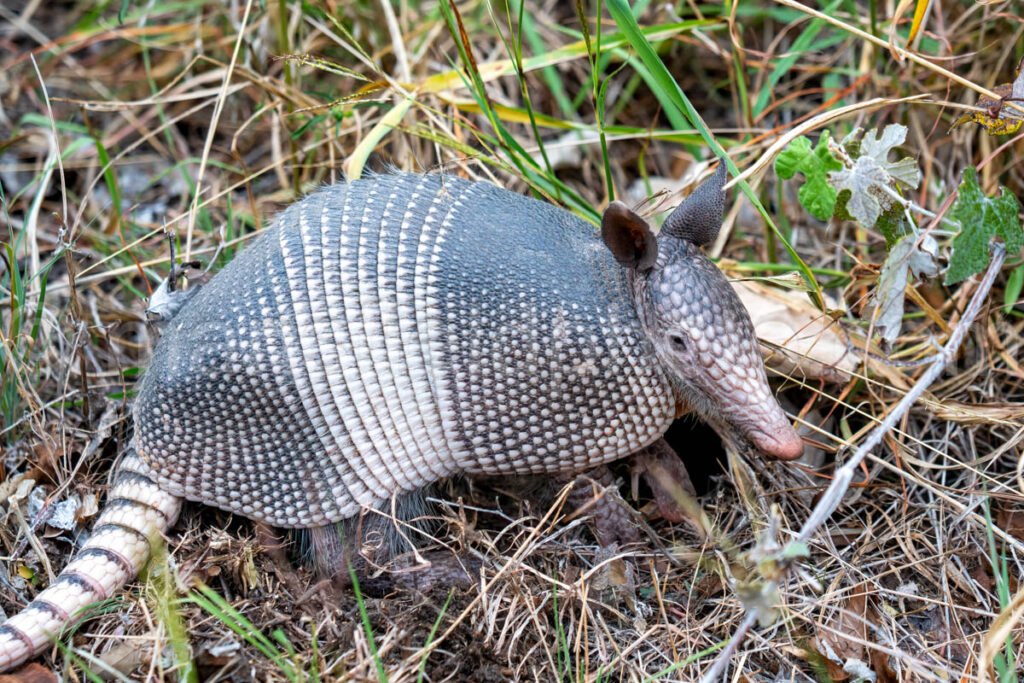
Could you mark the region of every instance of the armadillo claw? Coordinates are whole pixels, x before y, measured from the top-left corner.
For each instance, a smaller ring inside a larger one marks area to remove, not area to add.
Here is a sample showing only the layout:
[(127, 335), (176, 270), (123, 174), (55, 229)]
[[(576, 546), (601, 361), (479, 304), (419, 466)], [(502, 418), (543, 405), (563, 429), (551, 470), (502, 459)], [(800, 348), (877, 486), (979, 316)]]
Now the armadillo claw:
[(420, 557), (426, 560), (425, 564), (396, 569), (370, 577), (365, 575), (359, 579), (360, 590), (373, 597), (381, 597), (397, 589), (417, 591), (422, 594), (428, 594), (438, 589), (446, 590), (451, 589), (466, 590), (475, 585), (482, 563), (475, 558), (455, 555), (447, 551), (438, 550), (420, 553)]

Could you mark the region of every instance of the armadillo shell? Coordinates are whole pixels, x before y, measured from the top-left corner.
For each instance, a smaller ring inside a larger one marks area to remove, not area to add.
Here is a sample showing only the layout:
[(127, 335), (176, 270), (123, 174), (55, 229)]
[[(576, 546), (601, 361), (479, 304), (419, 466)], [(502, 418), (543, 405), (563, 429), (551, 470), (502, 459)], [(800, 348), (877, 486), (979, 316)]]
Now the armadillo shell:
[(635, 452), (665, 432), (675, 411), (671, 389), (637, 320), (625, 274), (599, 240), (593, 227), (561, 209), (490, 186), (444, 176), (395, 174), (325, 188), (282, 212), (272, 227), (211, 280), (168, 325), (143, 380), (134, 413), (136, 446), (161, 486), (172, 493), (282, 527), (310, 527), (338, 521), (400, 493), (458, 473), (489, 474), (579, 471)]

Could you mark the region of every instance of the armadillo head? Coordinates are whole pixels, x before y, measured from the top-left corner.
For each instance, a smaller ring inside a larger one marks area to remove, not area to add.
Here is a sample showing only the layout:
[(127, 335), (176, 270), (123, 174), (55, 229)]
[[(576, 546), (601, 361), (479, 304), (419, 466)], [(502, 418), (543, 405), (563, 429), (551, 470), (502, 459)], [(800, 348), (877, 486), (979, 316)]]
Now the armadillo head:
[(803, 444), (771, 391), (750, 317), (721, 271), (706, 257), (701, 248), (715, 240), (723, 218), (725, 171), (723, 163), (714, 177), (695, 190), (667, 219), (656, 239), (646, 222), (620, 202), (612, 202), (602, 218), (602, 237), (616, 259), (631, 271), (636, 308), (654, 349), (675, 384), (678, 402), (695, 411), (735, 448), (788, 460), (801, 456)]

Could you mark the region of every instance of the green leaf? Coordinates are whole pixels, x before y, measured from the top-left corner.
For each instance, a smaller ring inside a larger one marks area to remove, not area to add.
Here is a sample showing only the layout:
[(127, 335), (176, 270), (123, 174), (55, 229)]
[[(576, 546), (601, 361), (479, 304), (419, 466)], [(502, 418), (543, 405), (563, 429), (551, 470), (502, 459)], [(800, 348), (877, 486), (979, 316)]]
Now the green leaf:
[(810, 139), (803, 136), (796, 139), (776, 158), (775, 169), (780, 178), (786, 180), (791, 179), (798, 171), (804, 175), (805, 182), (798, 191), (799, 201), (809, 213), (820, 220), (825, 221), (830, 219), (834, 214), (837, 192), (828, 182), (828, 172), (843, 169), (842, 165), (831, 153), (828, 148), (829, 135), (827, 131), (820, 136), (816, 147), (812, 148)]
[(885, 238), (887, 249), (891, 249), (901, 237), (912, 232), (908, 227), (905, 213), (900, 206), (894, 205), (881, 213), (876, 223), (875, 228), (881, 232)]
[(876, 130), (869, 131), (860, 139), (856, 154), (851, 152), (851, 143), (859, 140), (860, 128), (850, 134), (843, 143), (851, 160), (847, 168), (830, 175), (830, 182), (837, 191), (850, 191), (846, 207), (847, 212), (864, 227), (874, 228), (882, 214), (898, 204), (893, 196), (902, 185), (914, 189), (920, 184), (921, 174), (915, 159), (907, 157), (894, 162), (888, 159), (890, 152), (905, 141), (908, 129), (900, 124), (890, 124), (880, 133)]
[(987, 267), (990, 258), (989, 245), (992, 238), (998, 236), (1005, 244), (1009, 255), (1017, 254), (1024, 244), (1024, 234), (1019, 215), (1020, 207), (1016, 197), (1008, 192), (1005, 187), (1001, 187), (998, 196), (986, 197), (978, 183), (976, 170), (969, 166), (963, 173), (957, 200), (949, 215), (961, 224), (961, 230), (952, 243), (953, 251), (945, 278), (945, 285), (955, 284), (983, 271)]
[(1004, 313), (1008, 315), (1019, 298), (1024, 287), (1024, 263), (1013, 270), (1007, 280), (1004, 296)]
[(784, 559), (799, 559), (809, 557), (810, 553), (809, 547), (805, 543), (794, 541), (789, 543), (783, 548), (781, 556)]
[[(894, 203), (886, 209), (882, 210), (874, 226), (885, 237), (887, 250), (891, 250), (896, 243), (901, 237), (914, 232), (913, 226), (909, 225), (904, 209), (898, 204)], [(848, 208), (852, 193), (849, 189), (844, 189), (838, 193), (834, 217), (841, 221), (855, 221)]]

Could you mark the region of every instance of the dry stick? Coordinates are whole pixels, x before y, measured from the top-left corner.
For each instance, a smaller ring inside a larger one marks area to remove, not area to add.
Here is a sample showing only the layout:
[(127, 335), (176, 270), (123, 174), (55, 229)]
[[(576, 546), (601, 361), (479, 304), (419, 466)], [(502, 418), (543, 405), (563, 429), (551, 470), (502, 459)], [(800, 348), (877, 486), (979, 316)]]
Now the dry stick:
[(986, 273), (963, 315), (946, 344), (934, 357), (931, 364), (914, 385), (869, 435), (846, 464), (837, 471), (830, 485), (814, 509), (795, 540), (796, 543), (806, 543), (836, 509), (850, 484), (856, 469), (871, 449), (875, 448), (918, 399), (938, 377), (953, 358), (972, 324), (979, 313), (1000, 270), (1005, 257), (1005, 245), (997, 242), (993, 248), (992, 260)]
[(710, 671), (701, 679), (701, 683), (713, 683), (724, 670), (725, 665), (732, 659), (739, 645), (757, 621), (758, 617), (758, 613), (757, 609), (751, 609), (737, 628), (733, 636), (725, 647), (719, 654)]
[[(827, 14), (806, 6), (795, 0), (774, 0), (779, 4), (798, 10), (852, 34), (883, 49), (894, 52), (899, 56), (947, 78), (992, 100), (1002, 101), (1001, 96), (989, 89), (979, 85), (911, 51), (890, 43)], [(1005, 101), (1005, 105), (1024, 114), (1024, 105), (1011, 101)]]
[[(979, 313), (1001, 269), (1006, 253), (1004, 244), (996, 243), (993, 248), (992, 260), (986, 272), (963, 315), (957, 324), (944, 347), (935, 355), (926, 371), (889, 413), (869, 434), (846, 463), (837, 470), (829, 486), (813, 510), (797, 536), (788, 546), (807, 543), (838, 507), (850, 484), (859, 465), (905, 415), (910, 408), (939, 376), (955, 355), (968, 331)], [(714, 683), (724, 671), (733, 653), (758, 616), (758, 609), (753, 607), (725, 648), (709, 670), (701, 679), (701, 683)], [(784, 568), (792, 563), (780, 553), (776, 558), (777, 565)]]
[(253, 0), (248, 0), (245, 7), (244, 12), (230, 62), (224, 76), (219, 95), (214, 108), (208, 134), (205, 141), (195, 182), (194, 194), (188, 216), (186, 239), (186, 246), (184, 260), (188, 262), (191, 258), (193, 236), (203, 176), (207, 165), (220, 118), (238, 58), (253, 2)]

